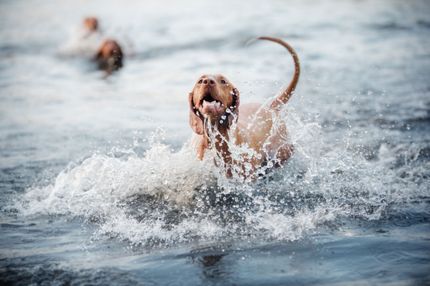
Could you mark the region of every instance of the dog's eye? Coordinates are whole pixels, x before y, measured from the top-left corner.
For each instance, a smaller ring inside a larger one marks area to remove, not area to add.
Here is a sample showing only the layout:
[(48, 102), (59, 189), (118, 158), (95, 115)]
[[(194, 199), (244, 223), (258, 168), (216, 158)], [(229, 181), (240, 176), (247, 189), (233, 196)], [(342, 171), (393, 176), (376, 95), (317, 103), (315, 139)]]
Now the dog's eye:
[(198, 84), (201, 84), (202, 83), (202, 79), (201, 78), (198, 82)]
[(224, 84), (228, 83), (223, 79), (221, 79), (221, 83)]

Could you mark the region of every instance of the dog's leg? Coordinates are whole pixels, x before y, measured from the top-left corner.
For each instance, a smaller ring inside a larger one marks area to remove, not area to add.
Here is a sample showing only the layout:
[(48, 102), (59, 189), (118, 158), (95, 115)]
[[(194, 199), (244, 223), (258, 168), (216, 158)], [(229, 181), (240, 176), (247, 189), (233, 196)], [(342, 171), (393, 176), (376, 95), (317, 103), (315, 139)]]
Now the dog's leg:
[(197, 155), (199, 160), (203, 160), (205, 152), (205, 151), (208, 147), (208, 141), (206, 137), (204, 136), (200, 136), (199, 141), (197, 144)]

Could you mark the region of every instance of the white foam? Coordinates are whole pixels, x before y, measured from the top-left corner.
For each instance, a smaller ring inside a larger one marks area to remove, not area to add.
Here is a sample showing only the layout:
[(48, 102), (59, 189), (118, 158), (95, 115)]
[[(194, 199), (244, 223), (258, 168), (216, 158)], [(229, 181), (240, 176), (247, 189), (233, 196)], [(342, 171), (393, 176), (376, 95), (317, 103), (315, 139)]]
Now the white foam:
[[(215, 168), (213, 152), (208, 152), (206, 161), (197, 161), (194, 147), (189, 141), (178, 151), (172, 151), (169, 146), (160, 142), (160, 134), (154, 135), (145, 154), (139, 156), (131, 150), (118, 157), (113, 154), (95, 154), (77, 164), (71, 165), (59, 174), (53, 183), (45, 187), (34, 187), (29, 189), (18, 203), (18, 207), (23, 215), (53, 214), (80, 217), (98, 225), (97, 237), (116, 237), (137, 244), (177, 243), (198, 239), (218, 239), (239, 237), (290, 240), (298, 239), (314, 231), (324, 223), (344, 218), (359, 217), (372, 220), (381, 218), (389, 206), (418, 196), (423, 191), (412, 187), (410, 181), (401, 181), (395, 171), (387, 168), (387, 164), (391, 164), (396, 156), (386, 144), (380, 147), (378, 160), (370, 162), (346, 148), (324, 146), (321, 128), (316, 123), (304, 123), (292, 108), (278, 124), (288, 123), (290, 135), (285, 141), (294, 145), (294, 154), (284, 167), (271, 172), (269, 176), (256, 181), (245, 180), (236, 173), (232, 179), (227, 179), (222, 164)], [(232, 146), (233, 155), (247, 154), (252, 156), (252, 151), (246, 146)]]
[(95, 32), (88, 33), (88, 30), (80, 29), (73, 32), (65, 42), (59, 49), (59, 54), (66, 56), (78, 56), (93, 57), (96, 55), (97, 51), (100, 46), (102, 42), (103, 36), (100, 32), (95, 31)]

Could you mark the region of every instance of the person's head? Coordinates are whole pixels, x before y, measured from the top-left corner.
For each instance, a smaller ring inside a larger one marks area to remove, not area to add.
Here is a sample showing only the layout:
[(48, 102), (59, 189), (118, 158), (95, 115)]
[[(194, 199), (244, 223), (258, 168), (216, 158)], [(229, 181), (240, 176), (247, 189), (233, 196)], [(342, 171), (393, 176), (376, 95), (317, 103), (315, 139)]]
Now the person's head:
[(98, 30), (98, 26), (99, 26), (97, 18), (93, 17), (86, 17), (83, 22), (85, 29), (86, 29), (90, 32), (94, 32)]

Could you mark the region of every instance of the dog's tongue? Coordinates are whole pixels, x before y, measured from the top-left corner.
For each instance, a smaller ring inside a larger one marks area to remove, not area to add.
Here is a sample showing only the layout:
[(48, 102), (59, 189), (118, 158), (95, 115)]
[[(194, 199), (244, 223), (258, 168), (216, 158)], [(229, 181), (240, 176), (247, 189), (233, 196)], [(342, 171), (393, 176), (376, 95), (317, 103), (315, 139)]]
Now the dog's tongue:
[(220, 114), (224, 112), (223, 108), (220, 102), (214, 101), (211, 102), (203, 101), (203, 112), (209, 114)]

